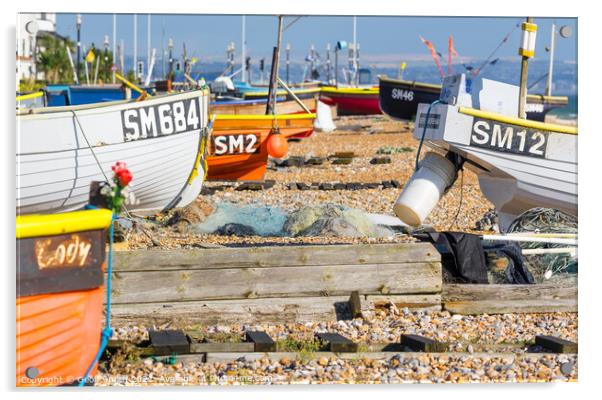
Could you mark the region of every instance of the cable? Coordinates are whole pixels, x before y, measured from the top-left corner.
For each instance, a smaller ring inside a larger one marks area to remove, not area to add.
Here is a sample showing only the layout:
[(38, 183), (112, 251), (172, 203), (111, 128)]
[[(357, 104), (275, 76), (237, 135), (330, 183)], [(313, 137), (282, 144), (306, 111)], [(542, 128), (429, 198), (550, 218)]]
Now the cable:
[[(440, 100), (436, 100), (430, 104), (426, 115), (424, 127), (419, 144), (419, 145), (416, 156), (415, 163), (415, 171), (417, 171), (418, 170), (419, 158), (424, 139), (428, 125), (431, 110), (432, 106), (437, 104), (440, 103)], [(419, 120), (418, 123), (420, 122)]]
[(463, 204), (463, 188), (464, 168), (460, 169), (461, 174), (460, 189), (460, 199), (457, 211), (454, 218), (452, 223), (449, 229), (451, 230), (456, 224), (457, 226), (457, 220)]

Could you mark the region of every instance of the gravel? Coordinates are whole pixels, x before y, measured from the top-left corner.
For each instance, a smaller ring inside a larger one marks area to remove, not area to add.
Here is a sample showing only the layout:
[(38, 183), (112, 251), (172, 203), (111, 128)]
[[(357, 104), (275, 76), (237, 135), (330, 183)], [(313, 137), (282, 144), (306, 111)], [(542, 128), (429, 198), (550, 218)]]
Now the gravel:
[[(195, 385), (216, 384), (344, 383), (453, 382), (507, 382), (564, 381), (577, 379), (577, 355), (528, 354), (526, 342), (532, 342), (536, 335), (552, 335), (573, 341), (577, 341), (577, 313), (512, 314), (471, 316), (451, 315), (447, 312), (410, 311), (391, 308), (375, 310), (365, 317), (352, 320), (314, 323), (241, 325), (183, 326), (169, 328), (195, 329), (205, 334), (229, 340), (241, 337), (246, 330), (263, 330), (278, 342), (295, 341), (299, 343), (311, 340), (316, 332), (336, 332), (364, 345), (400, 342), (400, 334), (416, 334), (451, 343), (450, 352), (464, 352), (465, 354), (393, 354), (374, 360), (365, 357), (353, 360), (326, 356), (303, 350), (296, 356), (275, 360), (266, 359), (207, 363), (176, 361), (175, 365), (167, 365), (148, 358), (141, 362), (125, 361), (110, 368), (102, 368), (96, 377), (98, 385), (111, 384), (139, 385), (144, 384), (190, 384)], [(116, 327), (115, 338), (136, 341), (148, 339), (147, 327), (129, 326)], [(146, 377), (147, 383), (135, 379), (140, 376)], [(148, 328), (159, 329), (168, 327), (155, 326)]]

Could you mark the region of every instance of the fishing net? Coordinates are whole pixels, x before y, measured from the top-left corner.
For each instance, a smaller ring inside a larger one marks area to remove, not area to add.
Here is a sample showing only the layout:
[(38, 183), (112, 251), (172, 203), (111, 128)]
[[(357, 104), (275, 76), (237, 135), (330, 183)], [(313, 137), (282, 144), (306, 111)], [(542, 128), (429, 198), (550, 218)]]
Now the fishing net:
[[(522, 249), (537, 249), (566, 248), (570, 247), (575, 248), (574, 254), (566, 253), (555, 253), (531, 255), (525, 255), (525, 262), (537, 282), (542, 282), (561, 279), (573, 276), (578, 272), (578, 263), (576, 250), (576, 246), (568, 246), (564, 244), (538, 243), (528, 242), (519, 242)], [(546, 208), (535, 208), (527, 211), (514, 220), (509, 228), (509, 232), (519, 232), (561, 234), (578, 234), (578, 225), (577, 218), (557, 210)]]

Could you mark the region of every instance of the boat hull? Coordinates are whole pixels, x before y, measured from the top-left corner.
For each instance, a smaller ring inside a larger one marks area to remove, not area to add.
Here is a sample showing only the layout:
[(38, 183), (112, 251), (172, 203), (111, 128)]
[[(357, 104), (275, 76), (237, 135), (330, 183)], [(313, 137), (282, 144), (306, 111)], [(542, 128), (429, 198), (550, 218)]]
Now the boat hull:
[(329, 105), (336, 105), (338, 115), (373, 115), (382, 113), (379, 104), (378, 88), (341, 88), (327, 87), (322, 89), (320, 100)]
[[(429, 84), (413, 81), (408, 81), (396, 80), (384, 77), (379, 77), (379, 105), (383, 113), (395, 119), (406, 120), (413, 120), (417, 112), (418, 104), (423, 103), (431, 103), (439, 99), (441, 89), (441, 85)], [(568, 98), (563, 96), (553, 96), (529, 95), (527, 99), (527, 119), (542, 122), (549, 111), (564, 106), (568, 104)]]
[[(230, 115), (243, 115), (254, 114), (258, 115), (265, 114), (266, 110), (266, 99), (259, 99), (255, 100), (225, 101), (210, 102), (209, 106), (209, 114)], [(283, 101), (278, 101), (276, 105), (276, 110), (277, 114), (290, 114), (303, 113), (306, 111), (294, 100), (285, 100)], [(317, 106), (317, 100), (316, 96), (311, 97), (300, 100), (312, 113), (315, 113)]]
[(472, 169), (478, 175), (481, 191), (495, 206), (500, 218), (500, 228), (506, 231), (514, 219), (525, 211), (537, 207), (546, 207), (556, 209), (577, 216), (577, 133), (573, 128), (549, 124), (538, 123), (511, 118), (498, 117), (492, 113), (475, 114), (469, 109), (441, 104), (433, 105), (429, 119), (429, 128), (424, 129), (429, 104), (421, 104), (418, 109), (417, 122), (413, 137), (420, 140), (424, 132), (425, 144), (434, 150), (455, 152), (467, 160), (467, 167)]
[[(16, 322), (16, 386), (56, 386), (72, 384), (83, 378), (89, 367), (93, 366), (90, 376), (95, 375), (96, 365), (92, 365), (100, 346), (102, 323), (103, 284), (105, 264), (105, 245), (106, 231), (113, 218), (109, 210), (87, 210), (74, 213), (60, 214), (53, 216), (28, 216), (17, 219), (17, 277)], [(61, 246), (69, 247), (76, 247), (75, 263), (64, 257), (62, 263), (52, 256), (58, 254)]]
[[(137, 200), (127, 208), (132, 211), (158, 211), (177, 206), (183, 206), (193, 201), (200, 192), (204, 175), (202, 170), (201, 153), (203, 140), (206, 136), (208, 92), (199, 91), (154, 98), (141, 102), (123, 102), (75, 107), (41, 109), (39, 113), (18, 116), (18, 145), (16, 161), (17, 177), (17, 214), (59, 212), (80, 209), (87, 203), (89, 187), (92, 181), (103, 181), (112, 175), (111, 166), (118, 161), (126, 162), (134, 177), (129, 187)], [(188, 110), (188, 121), (181, 124), (181, 109)], [(169, 111), (175, 108), (180, 113), (173, 114), (180, 120), (175, 122)], [(152, 120), (149, 115), (153, 115), (158, 119)]]
[(316, 114), (297, 114), (295, 115), (278, 115), (276, 124), (273, 116), (255, 115), (226, 117), (228, 116), (217, 116), (213, 128), (207, 161), (208, 165), (207, 181), (250, 181), (263, 180), (266, 171), (268, 158), (267, 142), (270, 135), (274, 134), (276, 127), (278, 132), (286, 138), (297, 137), (311, 134), (313, 130), (313, 122)]

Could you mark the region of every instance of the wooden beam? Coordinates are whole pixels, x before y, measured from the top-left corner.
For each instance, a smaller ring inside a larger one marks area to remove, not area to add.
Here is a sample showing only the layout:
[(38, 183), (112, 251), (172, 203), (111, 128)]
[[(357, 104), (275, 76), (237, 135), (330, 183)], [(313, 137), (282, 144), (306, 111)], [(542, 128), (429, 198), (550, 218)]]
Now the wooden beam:
[(345, 310), (347, 304), (348, 296), (337, 296), (333, 297), (316, 297), (273, 299), (269, 298), (261, 299), (201, 301), (161, 303), (144, 303), (116, 304), (112, 306), (112, 318), (123, 323), (132, 322), (150, 324), (159, 324), (170, 322), (175, 326), (188, 326), (192, 324), (203, 324), (210, 325), (236, 323), (241, 324), (276, 323), (286, 323), (320, 321), (336, 321)]
[(442, 284), (441, 263), (430, 263), (400, 263), (378, 264), (283, 267), (253, 267), (245, 268), (176, 270), (133, 272), (116, 272), (113, 276), (112, 304), (155, 302), (163, 302), (276, 297), (329, 296), (348, 295), (353, 291), (361, 291), (366, 294), (403, 294), (436, 293), (441, 291)]
[(439, 342), (429, 338), (424, 337), (419, 335), (409, 334), (402, 334), (400, 340), (401, 345), (409, 347), (412, 351), (425, 352), (443, 352), (447, 351), (448, 347), (448, 343)]
[(550, 350), (556, 353), (564, 353), (562, 354), (571, 353), (578, 353), (578, 344), (574, 342), (552, 336), (546, 336), (538, 335), (535, 339), (535, 344)]
[(254, 352), (273, 352), (277, 351), (277, 347), (276, 342), (273, 341), (271, 337), (262, 331), (246, 331), (246, 340), (254, 345)]
[(326, 342), (327, 350), (334, 353), (352, 353), (358, 351), (358, 344), (343, 336), (337, 333), (318, 333), (316, 335), (319, 340)]
[(162, 271), (174, 269), (227, 269), (235, 267), (280, 267), (332, 265), (335, 263), (340, 265), (393, 264), (419, 262), (440, 262), (440, 255), (430, 243), (415, 243), (359, 245), (273, 246), (238, 248), (175, 250), (139, 250), (114, 252), (114, 272), (137, 271)]
[(447, 284), (443, 286), (442, 296), (443, 308), (449, 312), (463, 314), (476, 314), (554, 312), (577, 312), (577, 285), (570, 283), (560, 284), (512, 285), (508, 284), (492, 285), (462, 284)]

